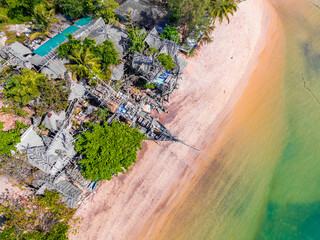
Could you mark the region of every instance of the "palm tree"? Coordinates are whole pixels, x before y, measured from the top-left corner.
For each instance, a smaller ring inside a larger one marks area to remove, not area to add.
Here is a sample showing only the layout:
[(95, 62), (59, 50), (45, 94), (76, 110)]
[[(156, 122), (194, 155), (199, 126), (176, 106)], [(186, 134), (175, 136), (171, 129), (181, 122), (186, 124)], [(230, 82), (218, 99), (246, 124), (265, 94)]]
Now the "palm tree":
[(133, 28), (135, 27), (130, 27), (128, 30), (128, 38), (130, 42), (129, 52), (141, 52), (143, 51), (145, 47), (145, 43), (144, 40), (146, 36), (146, 33), (139, 29), (139, 27)]
[(208, 26), (204, 32), (203, 36), (201, 40), (201, 44), (200, 42), (201, 45), (210, 43), (214, 40), (211, 39), (211, 35), (215, 27), (213, 24), (209, 26)]
[(67, 57), (73, 62), (70, 65), (69, 63), (69, 67), (72, 71), (72, 75), (74, 79), (76, 75), (79, 81), (80, 80), (84, 78), (90, 81), (91, 81), (92, 72), (98, 72), (99, 70), (100, 65), (99, 64), (100, 58), (96, 57), (88, 48), (86, 49), (82, 48), (79, 50), (73, 50), (71, 54)]
[(212, 0), (210, 4), (212, 5), (213, 9), (210, 14), (214, 19), (219, 18), (220, 22), (221, 23), (224, 17), (227, 19), (228, 23), (230, 22), (229, 15), (228, 16), (229, 12), (232, 16), (236, 11), (238, 7), (235, 1), (236, 0)]
[(45, 4), (41, 4), (37, 6), (36, 6), (34, 10), (32, 22), (33, 22), (31, 28), (36, 31), (30, 35), (29, 40), (30, 41), (34, 39), (39, 38), (43, 39), (47, 36), (51, 36), (51, 28), (53, 23), (55, 22), (59, 22), (59, 20), (54, 18), (55, 13), (53, 9), (47, 10), (47, 6)]

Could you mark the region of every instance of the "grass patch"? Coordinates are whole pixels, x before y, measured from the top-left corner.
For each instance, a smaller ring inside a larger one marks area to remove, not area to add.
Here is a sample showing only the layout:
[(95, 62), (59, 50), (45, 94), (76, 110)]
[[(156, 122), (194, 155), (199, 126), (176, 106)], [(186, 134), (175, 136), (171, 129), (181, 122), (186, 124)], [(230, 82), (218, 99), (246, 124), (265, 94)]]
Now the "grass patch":
[(6, 33), (7, 38), (6, 42), (8, 43), (19, 42), (23, 44), (27, 39), (27, 36), (24, 34), (20, 34), (20, 36), (16, 35), (16, 33), (15, 32), (11, 32), (7, 30), (3, 31)]
[(27, 39), (26, 35), (21, 33), (19, 37), (16, 33), (17, 32), (12, 32), (8, 30), (8, 26), (11, 25), (19, 24), (23, 24), (24, 23), (15, 19), (11, 19), (7, 17), (6, 17), (6, 21), (1, 21), (1, 19), (4, 19), (3, 15), (4, 16), (6, 16), (7, 11), (7, 9), (1, 8), (0, 7), (0, 32), (5, 32), (5, 34), (7, 38), (6, 42), (10, 43), (17, 42), (24, 43)]

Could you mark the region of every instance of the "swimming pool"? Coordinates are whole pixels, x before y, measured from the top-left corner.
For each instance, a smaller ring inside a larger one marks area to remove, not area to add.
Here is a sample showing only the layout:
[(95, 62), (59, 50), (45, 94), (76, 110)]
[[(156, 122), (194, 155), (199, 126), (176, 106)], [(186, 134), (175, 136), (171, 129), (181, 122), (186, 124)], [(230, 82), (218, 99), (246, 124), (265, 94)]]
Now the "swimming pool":
[(154, 83), (159, 85), (161, 87), (163, 83), (167, 83), (166, 81), (170, 74), (169, 72), (165, 71), (156, 79), (154, 79), (153, 83), (154, 81)]
[(93, 19), (94, 18), (88, 17), (84, 18), (82, 18), (74, 23), (74, 25), (79, 26), (81, 27), (86, 25), (90, 23)]
[(34, 53), (41, 56), (45, 56), (47, 54), (52, 50), (56, 48), (59, 44), (63, 43), (68, 37), (69, 34), (72, 34), (83, 26), (84, 26), (91, 22), (92, 20), (92, 18), (83, 18), (75, 22), (75, 23), (64, 30), (59, 34), (58, 34), (43, 44), (35, 50), (32, 52)]

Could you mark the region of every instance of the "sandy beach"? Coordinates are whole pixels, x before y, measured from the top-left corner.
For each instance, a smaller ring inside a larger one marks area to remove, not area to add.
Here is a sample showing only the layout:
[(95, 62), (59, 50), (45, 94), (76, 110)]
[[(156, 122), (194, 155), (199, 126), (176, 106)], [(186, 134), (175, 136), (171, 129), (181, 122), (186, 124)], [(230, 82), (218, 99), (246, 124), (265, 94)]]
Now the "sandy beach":
[(195, 57), (189, 59), (189, 64), (180, 83), (180, 88), (174, 92), (169, 105), (169, 114), (163, 114), (158, 117), (172, 133), (182, 140), (200, 150), (196, 151), (179, 143), (165, 143), (145, 142), (136, 164), (133, 165), (129, 173), (102, 184), (95, 195), (89, 199), (81, 206), (76, 215), (82, 219), (77, 235), (71, 235), (70, 239), (103, 239), (148, 239), (154, 228), (155, 223), (159, 218), (164, 219), (168, 212), (169, 204), (179, 199), (181, 191), (197, 172), (197, 162), (204, 161), (207, 152), (203, 150), (212, 139), (212, 137), (239, 98), (257, 64), (259, 57), (266, 43), (269, 29), (271, 16), (265, 0), (248, 0), (239, 4), (239, 9), (234, 16), (230, 18), (230, 25), (225, 21), (221, 25), (217, 23), (212, 36), (213, 42), (208, 45), (202, 46)]

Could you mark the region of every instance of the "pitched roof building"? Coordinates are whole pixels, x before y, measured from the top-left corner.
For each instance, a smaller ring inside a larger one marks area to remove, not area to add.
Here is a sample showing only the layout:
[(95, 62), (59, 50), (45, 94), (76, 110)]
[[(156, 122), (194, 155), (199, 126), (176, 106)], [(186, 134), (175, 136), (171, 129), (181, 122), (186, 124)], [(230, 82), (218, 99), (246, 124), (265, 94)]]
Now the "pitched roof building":
[(127, 32), (119, 27), (113, 26), (106, 24), (102, 18), (98, 18), (95, 22), (88, 30), (88, 31), (83, 32), (80, 36), (81, 39), (84, 39), (86, 37), (90, 38), (95, 39), (97, 44), (103, 43), (104, 41), (108, 39), (112, 41), (113, 42), (115, 47), (118, 52), (120, 57), (122, 57), (125, 53), (127, 49), (128, 44), (127, 43)]
[(163, 8), (151, 4), (145, 1), (139, 0), (127, 0), (122, 3), (121, 4), (115, 11), (119, 17), (125, 20), (129, 19), (130, 17), (131, 23), (132, 22), (148, 29), (152, 29), (156, 26), (160, 25), (167, 21), (169, 15), (167, 10)]
[(144, 41), (152, 48), (158, 49), (159, 53), (164, 53), (172, 56), (172, 57), (178, 54), (180, 47), (175, 43), (166, 39), (162, 40), (158, 33), (154, 28), (153, 30), (149, 32)]
[(45, 192), (45, 190), (54, 190), (60, 193), (62, 198), (62, 202), (64, 202), (70, 208), (74, 208), (78, 202), (80, 197), (83, 192), (80, 188), (76, 187), (75, 185), (68, 181), (65, 174), (61, 174), (52, 181), (44, 181), (45, 183), (40, 187), (36, 193), (38, 195), (43, 195)]
[(49, 146), (39, 145), (41, 146), (28, 146), (25, 148), (21, 148), (21, 152), (26, 154), (27, 160), (32, 166), (36, 167), (45, 173), (54, 175), (63, 169), (70, 161), (74, 157), (76, 153), (73, 144), (74, 139), (70, 134), (68, 130), (63, 130), (58, 136), (53, 139)]
[(62, 124), (66, 117), (66, 115), (65, 111), (63, 111), (59, 114), (56, 113), (52, 111), (50, 111), (45, 117), (43, 121), (44, 126), (52, 132), (55, 132), (59, 130)]

